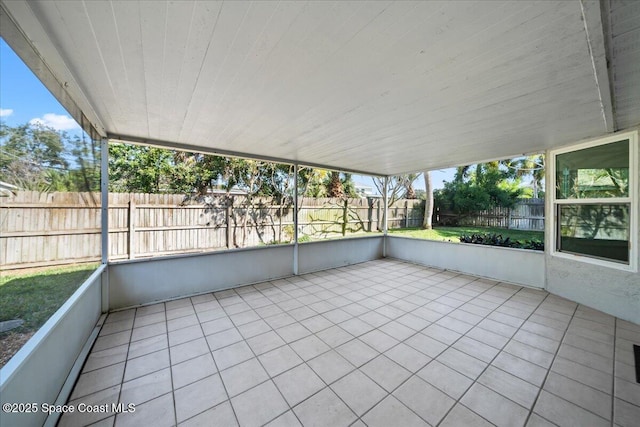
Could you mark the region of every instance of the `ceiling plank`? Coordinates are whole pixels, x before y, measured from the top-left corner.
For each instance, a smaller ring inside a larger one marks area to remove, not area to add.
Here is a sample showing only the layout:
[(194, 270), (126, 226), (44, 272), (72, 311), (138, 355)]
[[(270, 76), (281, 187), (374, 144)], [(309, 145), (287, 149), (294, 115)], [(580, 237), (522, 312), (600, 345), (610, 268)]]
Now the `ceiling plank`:
[[(617, 30), (609, 53), (606, 44), (609, 35), (596, 1), (451, 1), (223, 2), (185, 1), (156, 3), (141, 1), (70, 2), (61, 0), (34, 2), (12, 0), (33, 11), (34, 20), (19, 23), (29, 40), (49, 37), (57, 54), (104, 125), (108, 135), (176, 147), (309, 164), (384, 175), (472, 163), (476, 161), (535, 152), (612, 132), (617, 124), (639, 123), (640, 112), (632, 96), (640, 86), (633, 77), (638, 73), (634, 40), (638, 25), (627, 16), (634, 6), (612, 10), (611, 23)], [(613, 55), (615, 75), (607, 72), (608, 53)]]

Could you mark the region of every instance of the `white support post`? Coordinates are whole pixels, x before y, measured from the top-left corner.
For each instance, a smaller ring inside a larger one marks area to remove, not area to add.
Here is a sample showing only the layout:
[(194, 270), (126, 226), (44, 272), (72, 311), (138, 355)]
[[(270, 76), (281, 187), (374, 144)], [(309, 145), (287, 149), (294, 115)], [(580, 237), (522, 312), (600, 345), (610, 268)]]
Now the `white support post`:
[(384, 179), (383, 204), (383, 237), (384, 235), (383, 242), (383, 257), (386, 257), (387, 253), (386, 248), (388, 229), (388, 187), (389, 177), (385, 175)]
[(107, 138), (102, 138), (101, 141), (101, 217), (101, 263), (106, 266), (102, 275), (101, 281), (102, 295), (102, 312), (107, 312), (109, 308), (109, 271), (108, 267), (109, 249), (109, 216), (108, 165), (108, 158), (109, 154), (108, 149), (109, 146)]
[(293, 202), (294, 212), (293, 218), (294, 224), (294, 230), (293, 237), (294, 241), (293, 256), (293, 274), (298, 276), (298, 166), (297, 162), (294, 166), (294, 198)]

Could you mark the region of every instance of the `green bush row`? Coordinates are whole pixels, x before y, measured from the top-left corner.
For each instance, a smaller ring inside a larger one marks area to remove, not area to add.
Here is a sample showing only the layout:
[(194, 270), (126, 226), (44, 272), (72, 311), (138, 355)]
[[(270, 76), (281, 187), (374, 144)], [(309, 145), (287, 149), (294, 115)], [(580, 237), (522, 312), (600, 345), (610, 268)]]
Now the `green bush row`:
[(469, 235), (461, 235), (459, 239), (461, 243), (468, 243), (485, 245), (506, 247), (524, 249), (528, 249), (544, 251), (544, 244), (542, 241), (534, 240), (527, 240), (523, 241), (515, 240), (511, 240), (509, 236), (505, 238), (500, 234), (473, 234)]

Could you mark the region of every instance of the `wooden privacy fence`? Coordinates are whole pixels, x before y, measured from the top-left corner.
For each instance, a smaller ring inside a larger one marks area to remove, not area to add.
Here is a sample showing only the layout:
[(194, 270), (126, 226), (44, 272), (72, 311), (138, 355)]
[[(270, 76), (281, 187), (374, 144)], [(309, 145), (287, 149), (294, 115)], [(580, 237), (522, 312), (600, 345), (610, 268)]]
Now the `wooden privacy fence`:
[[(168, 194), (137, 194), (109, 193), (109, 259), (114, 261), (128, 259), (292, 242), (293, 237), (294, 215), (292, 203), (268, 198), (253, 198), (249, 201), (245, 195), (213, 195), (194, 201), (185, 200), (184, 195)], [(13, 196), (0, 198), (0, 270), (100, 261), (101, 240), (100, 193), (43, 193), (22, 191)], [(299, 235), (302, 240), (378, 231), (382, 230), (383, 208), (381, 198), (338, 199), (318, 198), (300, 198), (298, 215)], [(521, 200), (513, 209), (496, 209), (456, 219), (459, 225), (469, 225), (538, 230), (544, 230), (544, 200)], [(389, 228), (419, 227), (423, 219), (423, 202), (419, 200), (398, 200), (389, 209)], [(454, 218), (452, 214), (439, 210), (434, 215), (434, 223)]]
[[(293, 204), (267, 198), (253, 198), (250, 204), (245, 195), (220, 195), (208, 196), (197, 201), (186, 201), (184, 195), (166, 194), (137, 194), (109, 193), (109, 260), (118, 260), (289, 242), (294, 238)], [(100, 261), (101, 233), (100, 193), (43, 193), (22, 191), (13, 196), (0, 198), (0, 270), (49, 266), (85, 262)], [(299, 235), (301, 240), (376, 231), (382, 230), (382, 200), (378, 198), (342, 199), (301, 198), (299, 205)], [(419, 225), (423, 219), (415, 207), (421, 203), (417, 200), (400, 200), (391, 208), (389, 214), (389, 227), (402, 227)]]
[(471, 226), (494, 227), (511, 229), (544, 231), (544, 226), (545, 206), (544, 199), (520, 199), (513, 208), (507, 208), (497, 207), (490, 210), (481, 211), (466, 215), (457, 214), (447, 210), (446, 207), (437, 207), (434, 213), (434, 223), (443, 224), (452, 224), (463, 226)]

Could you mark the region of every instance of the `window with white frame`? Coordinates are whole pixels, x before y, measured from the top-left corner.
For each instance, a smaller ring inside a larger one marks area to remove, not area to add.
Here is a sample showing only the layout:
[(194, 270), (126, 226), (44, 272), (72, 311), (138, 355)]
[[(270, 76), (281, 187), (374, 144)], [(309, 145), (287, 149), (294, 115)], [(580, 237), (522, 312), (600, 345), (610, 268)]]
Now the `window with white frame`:
[(635, 269), (635, 254), (637, 243), (637, 210), (635, 202), (637, 196), (636, 179), (638, 173), (635, 159), (637, 147), (637, 132), (631, 132), (610, 137), (584, 144), (551, 152), (552, 156), (554, 192), (551, 196), (554, 210), (554, 254), (585, 257), (586, 261)]

